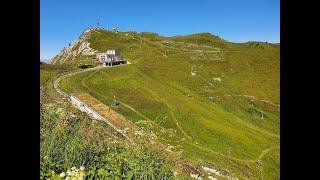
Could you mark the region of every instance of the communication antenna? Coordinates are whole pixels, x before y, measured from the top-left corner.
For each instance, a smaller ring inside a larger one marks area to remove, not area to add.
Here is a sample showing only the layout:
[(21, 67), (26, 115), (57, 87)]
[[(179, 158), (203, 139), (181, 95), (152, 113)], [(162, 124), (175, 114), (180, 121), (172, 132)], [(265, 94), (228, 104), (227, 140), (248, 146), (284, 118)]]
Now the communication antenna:
[(100, 26), (100, 22), (98, 17), (97, 19), (97, 28), (101, 27)]
[(116, 32), (118, 32), (118, 28), (116, 27), (112, 27), (112, 32), (118, 33)]

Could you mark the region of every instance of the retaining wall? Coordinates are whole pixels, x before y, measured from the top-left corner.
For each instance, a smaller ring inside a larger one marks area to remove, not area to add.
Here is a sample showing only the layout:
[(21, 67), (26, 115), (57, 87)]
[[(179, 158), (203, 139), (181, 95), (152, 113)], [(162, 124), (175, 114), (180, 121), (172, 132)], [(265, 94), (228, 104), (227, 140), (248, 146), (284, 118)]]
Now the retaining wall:
[(98, 113), (92, 109), (80, 100), (74, 96), (72, 95), (71, 94), (70, 99), (71, 103), (75, 106), (82, 111), (86, 113), (91, 117), (98, 120), (102, 121), (106, 123), (113, 128), (124, 137), (131, 143), (133, 143), (132, 142), (129, 137), (125, 134), (119, 129), (112, 124), (106, 119)]
[(100, 115), (93, 110), (85, 104), (80, 101), (80, 100), (75, 97), (76, 96), (71, 95), (70, 98), (71, 103), (77, 107), (82, 111), (86, 113), (93, 118), (99, 120), (105, 120), (101, 118)]

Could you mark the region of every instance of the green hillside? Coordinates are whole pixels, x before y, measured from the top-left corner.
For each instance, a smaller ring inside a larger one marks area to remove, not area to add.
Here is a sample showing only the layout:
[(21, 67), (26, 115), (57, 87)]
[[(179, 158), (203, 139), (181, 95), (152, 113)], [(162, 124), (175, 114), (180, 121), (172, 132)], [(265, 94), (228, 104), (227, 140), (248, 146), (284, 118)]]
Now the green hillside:
[[(74, 107), (67, 101), (60, 98), (53, 88), (53, 80), (61, 74), (76, 69), (71, 67), (42, 64), (40, 66), (40, 75), (41, 79), (40, 88), (40, 158), (40, 179), (51, 179), (55, 180), (72, 179), (71, 174), (78, 175), (78, 180), (85, 176), (85, 179), (175, 179), (173, 178), (184, 179), (189, 178), (182, 174), (174, 175), (173, 173), (171, 160), (166, 157), (151, 152), (141, 146), (132, 146), (122, 139), (108, 125), (92, 119), (85, 114)], [(72, 167), (78, 168), (72, 172)], [(67, 177), (60, 177), (64, 173)], [(84, 170), (79, 169), (84, 166)]]
[[(280, 166), (279, 157), (280, 131), (280, 45), (259, 42), (231, 43), (208, 33), (202, 33), (184, 36), (165, 37), (152, 33), (120, 32), (116, 33), (103, 30), (92, 30), (89, 39), (91, 48), (100, 51), (104, 51), (108, 49), (119, 49), (123, 57), (133, 64), (83, 73), (68, 78), (61, 82), (62, 89), (68, 93), (81, 92), (86, 92), (109, 106), (113, 101), (113, 95), (120, 103), (115, 110), (148, 132), (155, 133), (160, 141), (174, 147), (174, 151), (182, 151), (183, 156), (190, 161), (200, 166), (213, 167), (228, 175), (244, 179), (275, 179), (279, 179)], [(77, 61), (70, 61), (70, 65), (78, 66), (83, 63), (97, 65), (97, 61), (94, 57), (79, 56)], [(249, 99), (255, 99), (253, 105)]]

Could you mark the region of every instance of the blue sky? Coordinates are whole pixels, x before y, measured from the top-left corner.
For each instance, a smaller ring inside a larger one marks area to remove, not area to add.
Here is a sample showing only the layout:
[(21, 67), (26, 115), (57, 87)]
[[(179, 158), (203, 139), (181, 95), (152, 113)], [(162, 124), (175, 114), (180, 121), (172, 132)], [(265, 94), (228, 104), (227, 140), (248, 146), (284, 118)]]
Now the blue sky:
[(99, 19), (101, 27), (105, 28), (118, 27), (121, 31), (134, 30), (139, 32), (144, 31), (155, 32), (161, 35), (171, 36), (174, 35), (182, 35), (200, 32), (208, 32), (217, 35), (226, 40), (234, 42), (257, 41), (280, 42), (280, 0), (40, 0), (40, 58), (49, 59), (59, 53), (62, 48), (79, 37), (82, 32), (88, 27), (96, 25), (97, 19)]

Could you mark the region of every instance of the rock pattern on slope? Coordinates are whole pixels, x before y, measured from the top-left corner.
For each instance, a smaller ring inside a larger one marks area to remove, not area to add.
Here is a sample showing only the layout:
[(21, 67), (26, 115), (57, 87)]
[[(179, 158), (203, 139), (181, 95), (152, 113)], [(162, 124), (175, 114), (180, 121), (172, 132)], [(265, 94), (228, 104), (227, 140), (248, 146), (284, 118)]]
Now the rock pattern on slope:
[(91, 32), (92, 29), (87, 29), (89, 30), (84, 31), (78, 39), (73, 42), (68, 46), (63, 49), (62, 50), (58, 55), (53, 58), (51, 64), (62, 64), (66, 62), (66, 61), (70, 61), (74, 60), (77, 56), (82, 55), (87, 55), (85, 56), (94, 55), (98, 51), (96, 50), (95, 50), (90, 47), (90, 43), (88, 42)]

